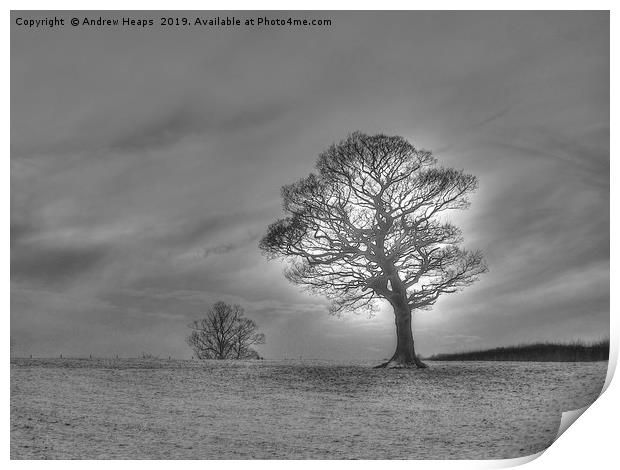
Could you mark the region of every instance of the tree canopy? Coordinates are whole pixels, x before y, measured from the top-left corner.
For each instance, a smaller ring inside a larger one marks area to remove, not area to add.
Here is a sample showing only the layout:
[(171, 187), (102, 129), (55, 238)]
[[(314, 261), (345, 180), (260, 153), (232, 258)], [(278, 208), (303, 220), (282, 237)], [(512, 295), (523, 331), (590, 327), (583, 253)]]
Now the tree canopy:
[(320, 155), (316, 165), (318, 172), (282, 188), (283, 206), (287, 216), (270, 225), (260, 245), (264, 252), (274, 257), (286, 257), (290, 262), (286, 274), (288, 279), (332, 299), (332, 311), (370, 307), (376, 298), (390, 299), (397, 289), (406, 291), (407, 306), (411, 309), (428, 308), (434, 304), (441, 294), (454, 292), (472, 283), (486, 268), (481, 252), (461, 249), (461, 230), (438, 217), (448, 209), (465, 209), (469, 203), (467, 196), (477, 188), (477, 178), (460, 170), (437, 167), (436, 160), (429, 151), (418, 149), (401, 137), (381, 135), (370, 136), (356, 132), (338, 144), (333, 145)]

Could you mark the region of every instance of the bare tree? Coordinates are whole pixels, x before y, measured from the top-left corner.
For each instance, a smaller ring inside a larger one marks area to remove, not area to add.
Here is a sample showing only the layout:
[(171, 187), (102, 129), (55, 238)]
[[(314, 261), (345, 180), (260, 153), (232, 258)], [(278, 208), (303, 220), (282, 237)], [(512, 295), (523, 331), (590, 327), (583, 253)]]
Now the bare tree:
[(361, 309), (374, 310), (377, 298), (387, 300), (394, 309), (397, 337), (397, 348), (391, 359), (380, 367), (427, 367), (416, 357), (411, 326), (413, 310), (430, 308), (442, 294), (455, 292), (475, 281), (487, 269), (480, 251), (468, 251), (461, 248), (462, 237), (459, 229), (440, 217), (445, 210), (466, 208), (469, 204), (467, 195), (477, 188), (477, 178), (459, 170), (437, 167), (435, 159), (429, 151), (417, 149), (401, 137), (381, 135), (370, 136), (357, 132), (320, 154), (316, 166), (318, 171), (295, 183), (282, 188), (283, 206), (286, 216), (270, 225), (259, 246), (271, 258), (283, 258), (289, 261), (285, 274), (288, 279), (330, 299), (332, 312)]
[(250, 319), (242, 317), (238, 319), (235, 330), (232, 347), (233, 356), (238, 359), (243, 358), (258, 358), (259, 356), (256, 351), (250, 347), (257, 344), (264, 344), (264, 334), (256, 333), (257, 327), (256, 323)]
[(188, 344), (192, 347), (198, 359), (236, 359), (259, 358), (258, 354), (251, 346), (264, 343), (265, 336), (257, 331), (258, 327), (254, 321), (244, 317), (244, 310), (238, 305), (231, 305), (218, 301), (210, 309), (206, 318), (193, 322), (188, 326), (193, 330), (187, 339)]

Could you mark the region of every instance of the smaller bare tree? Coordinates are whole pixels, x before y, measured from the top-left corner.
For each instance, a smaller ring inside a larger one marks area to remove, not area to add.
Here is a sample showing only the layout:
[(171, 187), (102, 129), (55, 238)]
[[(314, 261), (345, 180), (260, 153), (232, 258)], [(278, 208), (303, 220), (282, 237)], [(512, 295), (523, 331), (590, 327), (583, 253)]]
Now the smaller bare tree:
[(257, 332), (258, 328), (254, 321), (245, 317), (243, 308), (238, 305), (230, 305), (218, 300), (210, 309), (206, 318), (192, 322), (189, 326), (192, 330), (187, 340), (198, 359), (238, 359), (259, 358), (258, 353), (251, 347), (260, 344), (264, 344), (265, 338), (264, 334)]

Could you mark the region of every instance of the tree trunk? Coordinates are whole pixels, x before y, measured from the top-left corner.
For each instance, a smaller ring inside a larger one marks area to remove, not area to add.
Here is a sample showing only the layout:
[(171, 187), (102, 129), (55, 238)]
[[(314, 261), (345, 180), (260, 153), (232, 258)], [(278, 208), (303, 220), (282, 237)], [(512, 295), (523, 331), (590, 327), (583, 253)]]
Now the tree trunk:
[(397, 337), (397, 344), (395, 352), (389, 361), (378, 366), (375, 368), (409, 368), (411, 367), (424, 368), (428, 367), (415, 354), (414, 342), (411, 325), (412, 323), (412, 316), (408, 307), (404, 306), (394, 305), (394, 309)]

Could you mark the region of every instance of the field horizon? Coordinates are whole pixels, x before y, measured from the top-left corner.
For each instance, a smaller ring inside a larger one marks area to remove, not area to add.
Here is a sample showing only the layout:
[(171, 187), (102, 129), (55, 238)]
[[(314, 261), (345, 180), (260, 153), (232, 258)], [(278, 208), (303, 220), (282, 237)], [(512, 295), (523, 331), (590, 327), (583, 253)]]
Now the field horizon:
[[(610, 340), (606, 339), (587, 341), (578, 339), (570, 341), (544, 341), (520, 343), (490, 348), (477, 349), (418, 356), (425, 361), (514, 361), (537, 362), (582, 362), (605, 361), (609, 359)], [(36, 356), (11, 355), (9, 360), (88, 360), (117, 360), (170, 361), (205, 361), (200, 359), (158, 355), (149, 353), (142, 353), (136, 356), (112, 355), (82, 355)], [(387, 357), (348, 359), (318, 358), (298, 356), (298, 358), (288, 357), (273, 358), (267, 357), (244, 359), (251, 361), (292, 361), (323, 362), (343, 365), (348, 363), (356, 365), (361, 362), (386, 361)]]

